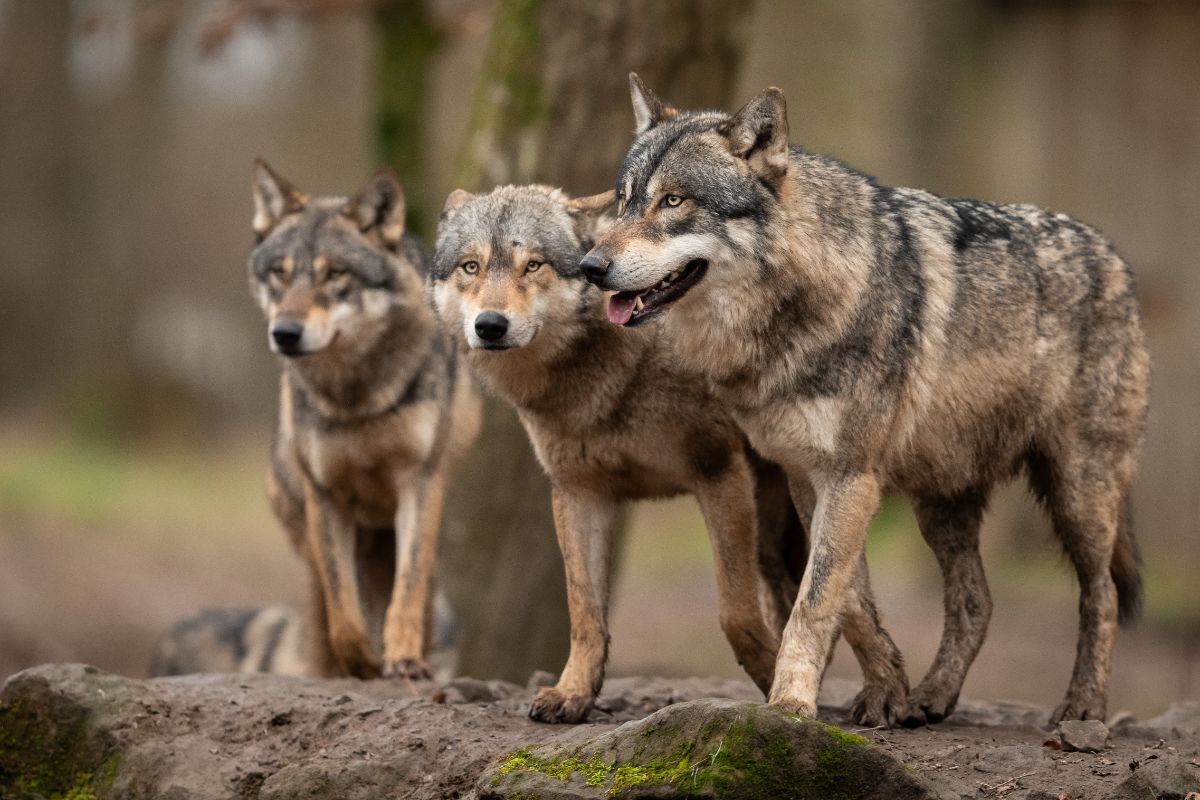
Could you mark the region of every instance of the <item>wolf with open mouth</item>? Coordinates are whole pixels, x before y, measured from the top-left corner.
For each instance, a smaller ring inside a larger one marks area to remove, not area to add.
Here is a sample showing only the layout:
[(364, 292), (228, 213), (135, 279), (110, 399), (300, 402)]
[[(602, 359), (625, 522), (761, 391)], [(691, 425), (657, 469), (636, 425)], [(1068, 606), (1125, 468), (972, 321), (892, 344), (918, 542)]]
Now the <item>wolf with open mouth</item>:
[(1025, 471), (1079, 577), (1081, 618), (1075, 670), (1054, 720), (1104, 718), (1116, 624), (1136, 617), (1142, 595), (1137, 552), (1129, 521), (1128, 499), (1146, 414), (1149, 367), (1130, 270), (1104, 235), (1081, 222), (1034, 207), (942, 198), (924, 191), (886, 187), (839, 162), (789, 145), (785, 97), (775, 88), (765, 90), (736, 113), (677, 111), (631, 76), (637, 133), (617, 179), (618, 217), (580, 264), (589, 281), (610, 292), (609, 321), (631, 327), (656, 317), (681, 367), (701, 373), (761, 454), (784, 467), (798, 500), (813, 513), (809, 565), (781, 647), (770, 701), (801, 713), (814, 714), (818, 686), (848, 591), (862, 565), (865, 533), (884, 493), (897, 490), (911, 496), (922, 533), (938, 557), (945, 581), (945, 623), (939, 655), (908, 703), (910, 723), (937, 721), (954, 709), (966, 672), (984, 640), (991, 606), (978, 548), (980, 522), (992, 485)]
[[(555, 523), (566, 570), (571, 623), (571, 652), (556, 686), (543, 688), (531, 704), (531, 717), (546, 722), (584, 721), (602, 682), (608, 644), (607, 610), (613, 533), (623, 505), (632, 500), (694, 494), (708, 529), (716, 561), (721, 625), (740, 663), (765, 694), (771, 688), (779, 635), (791, 611), (803, 566), (805, 539), (782, 472), (753, 453), (727, 411), (715, 403), (700, 378), (680, 371), (652, 328), (626, 333), (604, 319), (604, 294), (585, 280), (578, 265), (597, 228), (596, 212), (612, 203), (612, 197), (571, 199), (558, 190), (539, 186), (502, 186), (479, 196), (458, 190), (449, 197), (440, 223), (431, 279), (431, 296), (444, 326), (485, 386), (514, 407), (553, 486)], [(846, 637), (858, 655), (867, 680), (851, 711), (857, 720), (871, 726), (895, 722), (908, 692), (899, 652), (879, 623), (867, 585), (863, 584), (847, 612)]]

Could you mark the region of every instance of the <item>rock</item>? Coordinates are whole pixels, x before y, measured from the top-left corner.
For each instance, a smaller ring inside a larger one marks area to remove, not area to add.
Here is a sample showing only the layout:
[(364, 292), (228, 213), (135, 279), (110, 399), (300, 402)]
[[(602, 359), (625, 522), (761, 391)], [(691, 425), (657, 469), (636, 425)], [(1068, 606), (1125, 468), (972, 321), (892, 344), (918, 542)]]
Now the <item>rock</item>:
[(890, 800), (935, 797), (933, 789), (867, 740), (813, 720), (798, 717), (768, 706), (707, 698), (670, 706), (645, 718), (575, 744), (556, 743), (518, 749), (486, 769), (476, 787), (481, 799), (512, 800), (535, 797), (551, 800), (648, 797), (765, 798), (886, 798)]
[(1058, 731), (1064, 750), (1069, 752), (1074, 751), (1089, 753), (1096, 753), (1101, 752), (1107, 748), (1109, 733), (1107, 726), (1099, 720), (1068, 720), (1060, 723), (1058, 727)]
[(1191, 792), (1200, 791), (1200, 770), (1188, 765), (1181, 757), (1167, 754), (1149, 758), (1140, 762), (1131, 775), (1122, 782), (1112, 794), (1108, 795), (1108, 800), (1143, 800), (1147, 798), (1156, 798), (1156, 800), (1183, 800)]

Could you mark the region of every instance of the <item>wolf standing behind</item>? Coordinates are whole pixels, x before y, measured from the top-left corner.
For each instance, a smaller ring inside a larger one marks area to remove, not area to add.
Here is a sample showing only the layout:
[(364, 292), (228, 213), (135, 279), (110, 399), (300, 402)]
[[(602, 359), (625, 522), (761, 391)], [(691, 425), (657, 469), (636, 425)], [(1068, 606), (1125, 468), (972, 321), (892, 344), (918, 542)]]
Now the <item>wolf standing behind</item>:
[[(679, 370), (655, 331), (623, 332), (604, 320), (603, 294), (585, 280), (578, 265), (594, 230), (594, 211), (612, 203), (612, 197), (569, 200), (561, 191), (539, 186), (503, 186), (481, 196), (459, 191), (449, 197), (440, 225), (432, 272), (432, 295), (442, 321), (484, 383), (515, 408), (552, 483), (556, 529), (565, 564), (572, 633), (569, 659), (556, 686), (543, 688), (532, 704), (531, 717), (545, 721), (578, 722), (585, 718), (601, 685), (608, 646), (607, 610), (613, 529), (623, 502), (691, 493), (696, 497), (710, 535), (716, 564), (721, 624), (739, 662), (766, 694), (772, 683), (779, 634), (794, 602), (805, 549), (804, 533), (780, 470), (754, 455), (728, 413), (715, 402), (698, 377)], [(887, 723), (908, 691), (899, 654), (879, 623), (866, 586), (844, 630), (857, 655), (885, 655), (861, 661), (867, 683), (854, 705), (854, 718), (872, 725)]]
[(978, 529), (991, 487), (1024, 469), (1079, 577), (1080, 629), (1074, 672), (1054, 719), (1104, 718), (1116, 626), (1136, 615), (1142, 598), (1138, 560), (1130, 525), (1129, 493), (1146, 414), (1149, 367), (1130, 270), (1107, 239), (1086, 224), (1033, 207), (941, 198), (921, 190), (887, 188), (836, 161), (789, 146), (785, 101), (779, 89), (766, 89), (736, 114), (676, 111), (631, 76), (637, 135), (616, 181), (620, 200), (617, 220), (582, 263), (591, 281), (611, 291), (610, 320), (632, 326), (660, 315), (680, 362), (705, 375), (760, 452), (786, 469), (801, 503), (814, 491), (813, 547), (794, 612), (784, 635), (770, 700), (812, 715), (822, 670), (862, 553), (866, 529), (884, 491), (904, 491), (913, 499), (922, 534), (937, 554), (945, 580), (945, 625), (938, 657), (910, 701), (914, 722), (938, 720), (953, 708), (966, 673), (984, 638), (991, 607), (978, 550)]
[(381, 171), (357, 198), (309, 197), (258, 162), (254, 170), (254, 229), (259, 241), (249, 259), (251, 291), (268, 318), (269, 343), (282, 360), (279, 418), (267, 484), (273, 508), (311, 572), (311, 672), (328, 675), (425, 677), (437, 544), (447, 473), (478, 433), (480, 402), (467, 374), (440, 331), (426, 298), (424, 256), (417, 242), (404, 233), (404, 196), (393, 173)]

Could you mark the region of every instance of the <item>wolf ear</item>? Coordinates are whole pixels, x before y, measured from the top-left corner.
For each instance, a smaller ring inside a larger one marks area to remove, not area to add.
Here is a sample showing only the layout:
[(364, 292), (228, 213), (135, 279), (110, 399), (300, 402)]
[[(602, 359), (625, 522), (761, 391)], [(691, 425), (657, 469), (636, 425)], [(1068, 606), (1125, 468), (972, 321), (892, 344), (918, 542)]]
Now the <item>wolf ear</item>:
[(575, 222), (576, 231), (582, 243), (586, 249), (591, 249), (593, 241), (603, 227), (607, 227), (607, 221), (602, 214), (616, 202), (616, 190), (609, 190), (603, 193), (586, 197), (569, 199), (566, 204), (568, 212)]
[(789, 165), (789, 128), (787, 118), (786, 103), (782, 90), (771, 86), (749, 101), (732, 119), (724, 132), (729, 141), (731, 151), (734, 155), (746, 160), (754, 171), (771, 183), (776, 183), (787, 173)]
[(678, 110), (663, 101), (648, 87), (636, 73), (631, 72), (629, 76), (631, 97), (636, 122), (635, 135), (641, 135), (662, 121), (673, 118), (678, 115)]
[(448, 196), (444, 204), (441, 214), (441, 219), (446, 219), (476, 197), (472, 193), (462, 189), (454, 189)]
[(361, 232), (376, 231), (385, 246), (393, 250), (397, 248), (404, 234), (406, 205), (404, 192), (397, 176), (390, 168), (384, 168), (375, 175), (361, 193), (347, 204), (343, 213), (356, 223)]
[(306, 195), (300, 192), (286, 180), (277, 175), (265, 161), (260, 158), (255, 160), (253, 169), (252, 190), (254, 205), (253, 229), (259, 241), (287, 214), (302, 210), (308, 199)]

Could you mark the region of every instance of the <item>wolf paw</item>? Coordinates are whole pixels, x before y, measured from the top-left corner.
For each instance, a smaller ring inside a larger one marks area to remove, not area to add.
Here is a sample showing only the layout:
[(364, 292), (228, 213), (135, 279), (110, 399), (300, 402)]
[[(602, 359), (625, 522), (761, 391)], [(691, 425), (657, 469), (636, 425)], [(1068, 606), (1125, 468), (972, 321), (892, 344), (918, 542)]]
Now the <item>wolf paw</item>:
[(432, 678), (432, 672), (430, 666), (425, 660), (418, 658), (401, 658), (385, 662), (382, 675), (386, 678), (405, 678), (413, 680), (428, 680)]
[(949, 716), (955, 709), (958, 697), (957, 693), (952, 693), (945, 689), (921, 684), (909, 695), (907, 713), (900, 721), (907, 727), (917, 727), (938, 722)]
[(857, 724), (866, 727), (891, 727), (907, 717), (909, 705), (905, 686), (894, 686), (887, 684), (866, 684), (854, 699), (850, 708), (851, 719)]
[(769, 699), (768, 704), (792, 714), (815, 719), (817, 715), (817, 709), (815, 704), (793, 698), (776, 696)]
[(1106, 702), (1093, 698), (1073, 698), (1069, 697), (1053, 711), (1049, 721), (1050, 726), (1057, 726), (1060, 722), (1068, 720), (1098, 720), (1102, 722), (1106, 720)]
[(595, 699), (590, 695), (569, 695), (555, 687), (542, 687), (533, 700), (529, 713), (531, 719), (547, 723), (578, 723), (585, 721)]
[(347, 632), (342, 629), (335, 628), (330, 630), (330, 647), (343, 673), (359, 678), (368, 679), (379, 677), (381, 671), (380, 660), (366, 637)]

